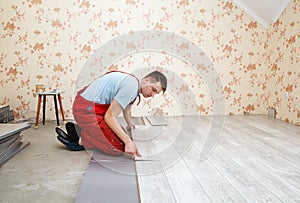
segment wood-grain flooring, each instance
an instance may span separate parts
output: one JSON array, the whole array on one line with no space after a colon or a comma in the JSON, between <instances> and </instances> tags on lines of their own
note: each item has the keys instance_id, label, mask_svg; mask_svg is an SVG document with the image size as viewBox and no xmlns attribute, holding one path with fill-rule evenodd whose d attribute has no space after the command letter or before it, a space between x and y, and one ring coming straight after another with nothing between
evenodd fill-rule
<instances>
[{"instance_id":1,"label":"wood-grain flooring","mask_svg":"<svg viewBox=\"0 0 300 203\"><path fill-rule=\"evenodd\" d=\"M143 156L140 160L135 162L138 175L138 184L141 201L146 203L151 202L268 202L300 202L300 127L260 115L250 116L204 117L166 117L167 126L152 126L145 120L145 126L138 126L132 132L135 142Z\"/></svg>"}]
</instances>

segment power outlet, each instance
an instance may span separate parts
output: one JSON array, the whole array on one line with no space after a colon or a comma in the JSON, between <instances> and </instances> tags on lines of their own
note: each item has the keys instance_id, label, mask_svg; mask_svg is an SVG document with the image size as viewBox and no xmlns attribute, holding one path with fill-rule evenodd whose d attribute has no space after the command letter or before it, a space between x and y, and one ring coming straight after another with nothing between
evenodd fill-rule
<instances>
[{"instance_id":1,"label":"power outlet","mask_svg":"<svg viewBox=\"0 0 300 203\"><path fill-rule=\"evenodd\" d=\"M288 92L284 92L284 97L287 98L288 98L289 94Z\"/></svg>"}]
</instances>

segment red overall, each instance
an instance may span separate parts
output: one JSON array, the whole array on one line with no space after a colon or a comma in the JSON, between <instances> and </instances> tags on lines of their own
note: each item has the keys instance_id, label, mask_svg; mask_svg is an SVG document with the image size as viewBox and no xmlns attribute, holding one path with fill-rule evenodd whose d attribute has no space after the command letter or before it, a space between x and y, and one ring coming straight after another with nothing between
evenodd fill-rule
<instances>
[{"instance_id":1,"label":"red overall","mask_svg":"<svg viewBox=\"0 0 300 203\"><path fill-rule=\"evenodd\" d=\"M125 145L121 139L114 133L106 123L104 119L105 114L110 104L98 104L91 101L85 100L80 94L88 87L85 87L76 94L75 100L73 104L73 114L76 121L78 125L82 128L81 133L81 138L82 144L85 148L90 149L98 149L109 155L118 155L122 154L125 150Z\"/></svg>"}]
</instances>

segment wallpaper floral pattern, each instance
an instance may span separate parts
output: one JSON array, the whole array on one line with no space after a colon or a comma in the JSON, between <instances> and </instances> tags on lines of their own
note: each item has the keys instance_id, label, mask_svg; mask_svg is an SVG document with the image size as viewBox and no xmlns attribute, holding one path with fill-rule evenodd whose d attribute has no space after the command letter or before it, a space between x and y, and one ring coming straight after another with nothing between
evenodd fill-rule
<instances>
[{"instance_id":1,"label":"wallpaper floral pattern","mask_svg":"<svg viewBox=\"0 0 300 203\"><path fill-rule=\"evenodd\" d=\"M48 90L57 89L62 89L66 91L63 95L63 103L67 118L72 118L71 106L76 90L77 77L85 63L94 52L103 44L119 36L133 32L147 30L165 31L180 35L198 45L210 59L218 73L222 83L225 100L225 110L227 115L237 115L246 112L253 114L266 114L269 108L276 108L277 118L300 125L300 72L299 68L300 52L300 1L292 0L278 20L267 29L262 26L238 7L232 1L226 0L199 1L189 0L166 1L158 0L147 1L137 0L120 0L106 1L84 0L69 1L23 0L0 1L0 17L1 21L0 36L0 77L0 86L1 90L0 105L9 104L15 111L17 118L35 116L37 99L33 94L36 83L43 83ZM183 94L187 89L191 90L196 97L196 104L190 104L188 99L175 102L175 96L167 93L165 97L151 100L142 100L142 111L135 111L135 114L148 114L171 115L182 114L175 109L183 109L186 114L198 113L202 115L212 115L212 102L203 78L199 77L184 61L164 53L148 53L127 56L106 69L115 70L132 71L136 65L161 70L171 70L188 83L178 88L177 94ZM54 117L52 101L48 101L48 117ZM176 86L176 80L169 79L169 86ZM150 108L151 101L157 107L154 112ZM289 93L286 98L285 92Z\"/></svg>"}]
</instances>

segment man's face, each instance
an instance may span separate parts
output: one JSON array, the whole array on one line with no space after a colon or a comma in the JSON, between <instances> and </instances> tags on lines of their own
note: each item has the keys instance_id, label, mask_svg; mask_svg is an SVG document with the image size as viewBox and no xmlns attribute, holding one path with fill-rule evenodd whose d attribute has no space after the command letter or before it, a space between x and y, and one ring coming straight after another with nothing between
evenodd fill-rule
<instances>
[{"instance_id":1,"label":"man's face","mask_svg":"<svg viewBox=\"0 0 300 203\"><path fill-rule=\"evenodd\" d=\"M142 92L141 90L142 95L146 98L150 97L154 97L154 95L159 94L162 90L162 88L160 82L153 83L148 79L146 79L142 87Z\"/></svg>"}]
</instances>

